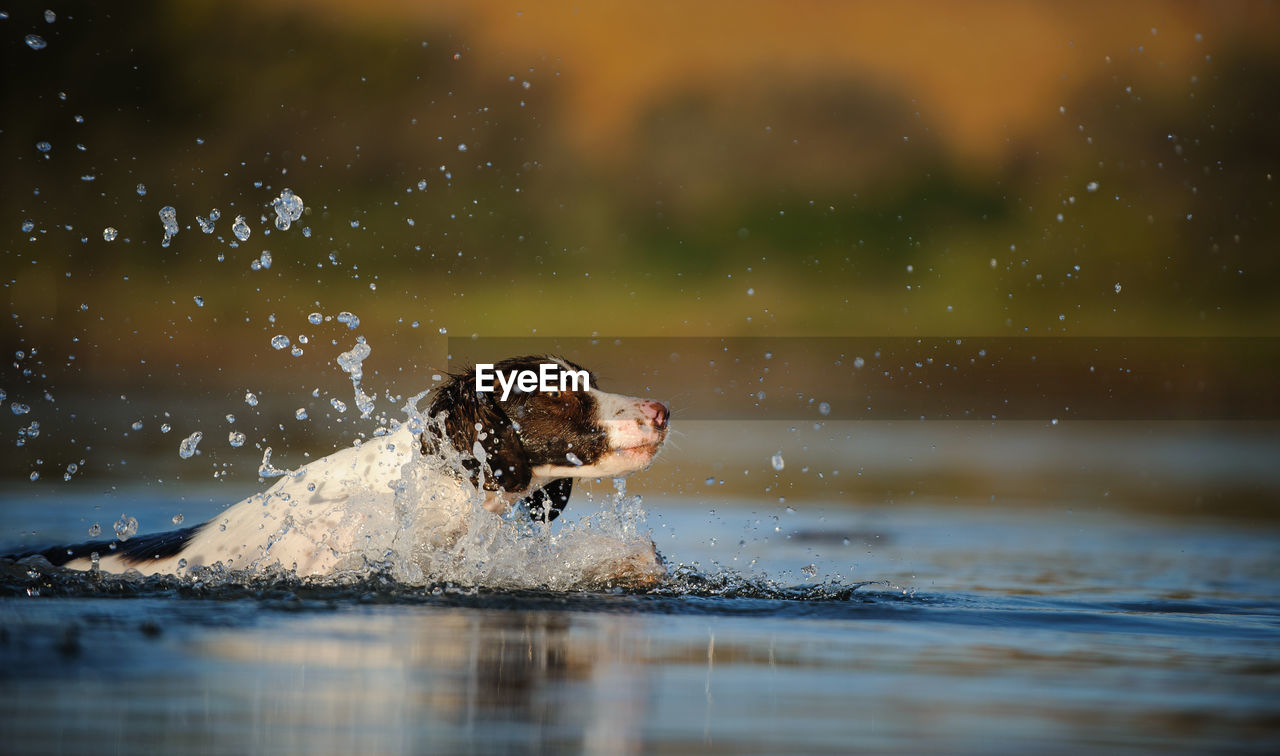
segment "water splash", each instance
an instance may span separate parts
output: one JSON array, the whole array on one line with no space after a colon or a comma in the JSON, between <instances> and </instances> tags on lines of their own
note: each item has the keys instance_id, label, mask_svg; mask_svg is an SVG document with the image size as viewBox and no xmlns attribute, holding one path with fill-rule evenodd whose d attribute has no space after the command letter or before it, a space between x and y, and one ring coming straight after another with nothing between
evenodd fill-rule
<instances>
[{"instance_id":1,"label":"water splash","mask_svg":"<svg viewBox=\"0 0 1280 756\"><path fill-rule=\"evenodd\" d=\"M304 210L302 198L293 193L291 189L285 188L277 198L271 202L276 214L275 225L278 230L284 231L289 229L292 223L300 218Z\"/></svg>"},{"instance_id":2,"label":"water splash","mask_svg":"<svg viewBox=\"0 0 1280 756\"><path fill-rule=\"evenodd\" d=\"M363 377L362 363L371 353L371 349L366 342L363 336L359 336L352 349L339 355L336 361L339 367L348 374L352 382L356 408L361 412L361 419L368 419L374 409L374 399L363 391L361 385Z\"/></svg>"},{"instance_id":3,"label":"water splash","mask_svg":"<svg viewBox=\"0 0 1280 756\"><path fill-rule=\"evenodd\" d=\"M204 435L201 431L195 431L181 442L179 448L179 456L183 459L189 459L197 453L197 448Z\"/></svg>"},{"instance_id":4,"label":"water splash","mask_svg":"<svg viewBox=\"0 0 1280 756\"><path fill-rule=\"evenodd\" d=\"M171 206L164 206L159 212L159 216L162 222L164 230L164 237L162 241L162 246L168 246L171 239L179 233L179 228L177 220L177 212L175 208Z\"/></svg>"},{"instance_id":5,"label":"water splash","mask_svg":"<svg viewBox=\"0 0 1280 756\"><path fill-rule=\"evenodd\" d=\"M237 215L232 227L233 234L239 242L245 242L250 238L251 230L242 215Z\"/></svg>"},{"instance_id":6,"label":"water splash","mask_svg":"<svg viewBox=\"0 0 1280 756\"><path fill-rule=\"evenodd\" d=\"M292 474L287 469L276 468L271 461L272 453L272 447L267 447L264 451L261 463L258 472L260 477L269 479Z\"/></svg>"},{"instance_id":7,"label":"water splash","mask_svg":"<svg viewBox=\"0 0 1280 756\"><path fill-rule=\"evenodd\" d=\"M137 533L139 525L137 519L122 513L121 518L115 522L113 526L116 537L119 541L126 541Z\"/></svg>"}]
</instances>

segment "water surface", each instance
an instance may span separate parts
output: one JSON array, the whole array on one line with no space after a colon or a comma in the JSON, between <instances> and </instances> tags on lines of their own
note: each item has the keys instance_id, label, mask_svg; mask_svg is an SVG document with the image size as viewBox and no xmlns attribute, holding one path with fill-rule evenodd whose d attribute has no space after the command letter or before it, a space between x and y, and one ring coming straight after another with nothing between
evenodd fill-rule
<instances>
[{"instance_id":1,"label":"water surface","mask_svg":"<svg viewBox=\"0 0 1280 756\"><path fill-rule=\"evenodd\" d=\"M375 576L347 586L304 583L201 585L174 579L94 579L11 565L3 571L3 637L0 641L0 724L7 741L33 751L359 752L500 751L927 752L1071 752L1091 746L1114 752L1272 752L1280 743L1280 603L1273 594L1280 567L1276 528L1211 520L1165 519L1047 506L980 508L929 504L829 508L737 500L708 511L702 502L666 497L648 503L656 541L678 570L670 584L652 593L501 592L455 586L401 587ZM132 511L168 516L170 499L131 491ZM13 517L37 515L18 500L4 505L6 534L19 532Z\"/></svg>"}]
</instances>

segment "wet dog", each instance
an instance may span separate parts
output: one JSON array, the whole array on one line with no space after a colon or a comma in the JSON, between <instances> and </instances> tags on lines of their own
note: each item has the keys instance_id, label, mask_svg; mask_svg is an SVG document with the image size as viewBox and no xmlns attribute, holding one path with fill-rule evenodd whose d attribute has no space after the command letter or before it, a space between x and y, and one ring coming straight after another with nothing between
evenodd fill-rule
<instances>
[{"instance_id":1,"label":"wet dog","mask_svg":"<svg viewBox=\"0 0 1280 756\"><path fill-rule=\"evenodd\" d=\"M267 490L243 500L208 522L190 528L114 541L97 541L16 555L18 559L38 555L55 565L112 572L169 573L218 564L231 569L282 568L300 576L329 575L379 564L392 555L409 556L450 550L467 532L481 508L497 515L522 507L534 521L554 521L569 500L574 478L623 477L650 466L666 438L670 413L663 403L599 391L590 372L564 359L525 356L483 366L479 378L475 368L452 376L432 394L425 416L364 443L337 452L288 473ZM611 552L615 557L584 574L587 583L639 586L654 585L666 572L650 540L637 547ZM528 375L569 374L582 380L561 390L562 383L532 385ZM482 390L494 375L493 390Z\"/></svg>"}]
</instances>

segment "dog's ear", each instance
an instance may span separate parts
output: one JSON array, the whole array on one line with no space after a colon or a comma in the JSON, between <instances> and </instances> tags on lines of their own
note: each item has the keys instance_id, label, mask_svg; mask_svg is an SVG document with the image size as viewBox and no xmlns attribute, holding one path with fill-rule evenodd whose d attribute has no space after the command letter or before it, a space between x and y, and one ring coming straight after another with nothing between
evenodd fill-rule
<instances>
[{"instance_id":1,"label":"dog's ear","mask_svg":"<svg viewBox=\"0 0 1280 756\"><path fill-rule=\"evenodd\" d=\"M427 412L433 419L444 412L444 432L448 442L464 456L463 466L472 474L473 483L479 478L480 463L475 454L475 444L479 442L490 471L485 477L484 488L490 490L519 491L527 488L532 478L532 470L513 424L491 393L482 393L475 390L474 374L470 372L460 375L452 375L450 381L435 392ZM430 450L424 434L424 450Z\"/></svg>"},{"instance_id":2,"label":"dog's ear","mask_svg":"<svg viewBox=\"0 0 1280 756\"><path fill-rule=\"evenodd\" d=\"M535 522L550 522L555 520L560 514L568 502L572 491L573 478L559 478L552 481L522 500L526 506L530 516Z\"/></svg>"}]
</instances>

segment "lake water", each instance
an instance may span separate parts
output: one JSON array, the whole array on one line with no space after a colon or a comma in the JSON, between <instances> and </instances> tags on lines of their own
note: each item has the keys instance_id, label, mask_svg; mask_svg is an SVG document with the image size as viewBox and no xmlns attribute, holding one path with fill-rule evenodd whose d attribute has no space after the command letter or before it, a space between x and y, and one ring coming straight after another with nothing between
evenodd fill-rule
<instances>
[{"instance_id":1,"label":"lake water","mask_svg":"<svg viewBox=\"0 0 1280 756\"><path fill-rule=\"evenodd\" d=\"M507 593L442 586L412 589L371 578L357 585L245 584L202 586L171 579L94 579L1 563L0 732L8 750L31 752L269 752L350 753L558 751L979 753L1072 752L1274 752L1280 745L1280 532L1273 525L1081 511L1049 502L983 507L961 502L840 507L731 500L708 511L705 500L662 495L645 501L656 542L680 574L656 593ZM0 508L7 537L39 525L48 539L84 532L65 513L90 508L94 495L57 506L10 495ZM152 523L172 510L171 496L141 489L113 494Z\"/></svg>"}]
</instances>

